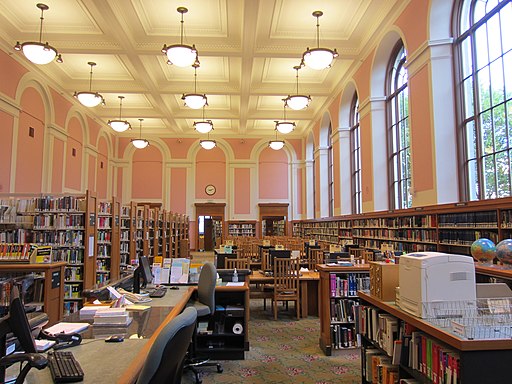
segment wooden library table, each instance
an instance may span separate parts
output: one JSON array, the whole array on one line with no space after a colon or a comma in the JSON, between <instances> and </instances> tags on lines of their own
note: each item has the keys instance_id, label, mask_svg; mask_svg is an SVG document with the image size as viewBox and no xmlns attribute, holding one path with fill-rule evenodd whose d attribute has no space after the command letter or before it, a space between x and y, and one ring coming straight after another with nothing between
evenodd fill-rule
<instances>
[{"instance_id":1,"label":"wooden library table","mask_svg":"<svg viewBox=\"0 0 512 384\"><path fill-rule=\"evenodd\" d=\"M306 318L310 315L317 316L319 312L318 305L319 302L318 297L318 291L319 273L314 271L301 272L299 279L300 288L301 312L301 317ZM254 271L249 277L250 284L268 284L273 283L274 280L272 276L266 276L263 271Z\"/></svg>"}]
</instances>

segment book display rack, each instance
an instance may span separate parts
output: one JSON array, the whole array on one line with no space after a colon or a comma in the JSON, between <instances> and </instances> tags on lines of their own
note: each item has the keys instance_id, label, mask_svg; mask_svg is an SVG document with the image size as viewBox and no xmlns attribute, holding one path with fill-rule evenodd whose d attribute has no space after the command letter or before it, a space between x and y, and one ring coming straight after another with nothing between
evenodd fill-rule
<instances>
[{"instance_id":1,"label":"book display rack","mask_svg":"<svg viewBox=\"0 0 512 384\"><path fill-rule=\"evenodd\" d=\"M237 237L241 236L246 237L256 237L256 221L228 221L228 236L233 237Z\"/></svg>"},{"instance_id":2,"label":"book display rack","mask_svg":"<svg viewBox=\"0 0 512 384\"><path fill-rule=\"evenodd\" d=\"M131 222L131 215L130 217L131 207L129 206L122 206L120 213L120 248L119 252L120 256L120 261L119 265L120 271L120 275L125 272L127 268L130 264L130 244Z\"/></svg>"}]
</instances>

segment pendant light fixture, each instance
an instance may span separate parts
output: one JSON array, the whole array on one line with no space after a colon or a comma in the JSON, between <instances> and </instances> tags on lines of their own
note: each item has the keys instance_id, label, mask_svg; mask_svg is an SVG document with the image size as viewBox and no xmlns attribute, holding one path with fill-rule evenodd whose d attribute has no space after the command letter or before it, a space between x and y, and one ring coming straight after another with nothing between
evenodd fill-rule
<instances>
[{"instance_id":1,"label":"pendant light fixture","mask_svg":"<svg viewBox=\"0 0 512 384\"><path fill-rule=\"evenodd\" d=\"M26 58L35 64L43 65L49 63L55 59L58 63L62 63L63 61L61 56L54 47L50 46L48 42L43 43L42 40L43 20L44 20L43 14L45 10L47 10L50 8L45 4L39 3L35 6L41 10L39 34L39 42L25 42L23 43L17 42L13 49L19 51L23 51Z\"/></svg>"},{"instance_id":2,"label":"pendant light fixture","mask_svg":"<svg viewBox=\"0 0 512 384\"><path fill-rule=\"evenodd\" d=\"M139 134L139 138L133 139L131 141L132 145L136 148L138 149L142 149L146 148L149 144L148 140L142 138L141 132L142 126L142 121L145 119L139 118L140 125L139 128L140 133Z\"/></svg>"},{"instance_id":3,"label":"pendant light fixture","mask_svg":"<svg viewBox=\"0 0 512 384\"><path fill-rule=\"evenodd\" d=\"M201 94L197 93L197 69L200 65L198 61L193 64L194 72L194 93L184 94L182 96L182 100L184 100L186 106L193 109L199 109L207 105L207 98L205 94Z\"/></svg>"},{"instance_id":4,"label":"pendant light fixture","mask_svg":"<svg viewBox=\"0 0 512 384\"><path fill-rule=\"evenodd\" d=\"M206 150L210 150L216 147L216 141L209 138L209 132L206 140L200 140L200 144L202 148Z\"/></svg>"},{"instance_id":5,"label":"pendant light fixture","mask_svg":"<svg viewBox=\"0 0 512 384\"><path fill-rule=\"evenodd\" d=\"M88 62L88 65L91 67L90 72L89 87L89 91L79 92L74 92L74 97L78 99L83 106L90 107L94 107L100 104L105 105L105 101L102 95L97 92L92 92L92 80L93 68L97 64L93 62Z\"/></svg>"},{"instance_id":6,"label":"pendant light fixture","mask_svg":"<svg viewBox=\"0 0 512 384\"><path fill-rule=\"evenodd\" d=\"M290 95L284 99L285 105L289 107L294 110L300 110L306 108L309 104L311 100L311 96L301 95L299 93L299 87L298 72L301 66L293 66L296 71L296 89L297 95Z\"/></svg>"},{"instance_id":7,"label":"pendant light fixture","mask_svg":"<svg viewBox=\"0 0 512 384\"><path fill-rule=\"evenodd\" d=\"M293 122L287 121L286 116L286 104L284 104L283 111L283 121L275 121L276 124L275 127L276 130L283 134L287 134L292 132L295 128L295 122Z\"/></svg>"},{"instance_id":8,"label":"pendant light fixture","mask_svg":"<svg viewBox=\"0 0 512 384\"><path fill-rule=\"evenodd\" d=\"M268 145L271 149L275 150L279 150L283 148L285 143L284 140L278 140L277 135L277 128L276 131L276 135L275 140L273 140L269 141Z\"/></svg>"},{"instance_id":9,"label":"pendant light fixture","mask_svg":"<svg viewBox=\"0 0 512 384\"><path fill-rule=\"evenodd\" d=\"M167 56L168 61L166 62L171 65L175 65L181 67L186 67L194 64L197 60L197 51L194 45L191 46L183 44L184 26L184 20L183 15L189 11L186 7L178 7L177 12L181 14L180 40L180 44L176 44L168 46L165 43L161 51Z\"/></svg>"},{"instance_id":10,"label":"pendant light fixture","mask_svg":"<svg viewBox=\"0 0 512 384\"><path fill-rule=\"evenodd\" d=\"M205 106L203 106L202 120L200 121L195 121L193 124L194 128L200 133L204 134L209 132L214 129L213 124L211 120L205 120Z\"/></svg>"},{"instance_id":11,"label":"pendant light fixture","mask_svg":"<svg viewBox=\"0 0 512 384\"><path fill-rule=\"evenodd\" d=\"M109 119L108 124L114 131L119 132L123 132L129 129L131 129L131 126L129 122L125 120L122 120L122 102L124 98L124 96L118 96L119 100L120 100L119 115L119 119L110 120Z\"/></svg>"},{"instance_id":12,"label":"pendant light fixture","mask_svg":"<svg viewBox=\"0 0 512 384\"><path fill-rule=\"evenodd\" d=\"M310 49L309 46L303 54L303 63L312 69L321 70L330 67L333 61L338 55L336 49L332 50L327 48L320 48L319 39L319 18L323 15L323 11L315 11L311 14L317 19L316 29L317 27L316 35L316 39L317 47Z\"/></svg>"}]
</instances>

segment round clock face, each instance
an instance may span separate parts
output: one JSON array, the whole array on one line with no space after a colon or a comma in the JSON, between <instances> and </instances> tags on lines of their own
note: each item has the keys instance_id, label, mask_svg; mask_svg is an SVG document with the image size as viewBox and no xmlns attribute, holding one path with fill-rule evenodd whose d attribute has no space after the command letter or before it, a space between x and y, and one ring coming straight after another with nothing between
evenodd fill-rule
<instances>
[{"instance_id":1,"label":"round clock face","mask_svg":"<svg viewBox=\"0 0 512 384\"><path fill-rule=\"evenodd\" d=\"M205 187L205 193L210 196L215 194L216 190L216 187L214 185L210 184Z\"/></svg>"}]
</instances>

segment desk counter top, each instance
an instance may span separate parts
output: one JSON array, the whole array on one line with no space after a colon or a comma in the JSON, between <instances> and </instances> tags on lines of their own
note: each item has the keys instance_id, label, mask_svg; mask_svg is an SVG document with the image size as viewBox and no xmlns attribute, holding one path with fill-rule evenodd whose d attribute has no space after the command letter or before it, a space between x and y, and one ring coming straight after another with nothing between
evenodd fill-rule
<instances>
[{"instance_id":1,"label":"desk counter top","mask_svg":"<svg viewBox=\"0 0 512 384\"><path fill-rule=\"evenodd\" d=\"M249 279L250 283L254 283L267 282L273 281L273 277L271 276L266 276L264 272L260 271L253 271L253 272L250 276L249 274ZM304 271L300 273L299 280L319 280L319 273L315 271Z\"/></svg>"}]
</instances>

